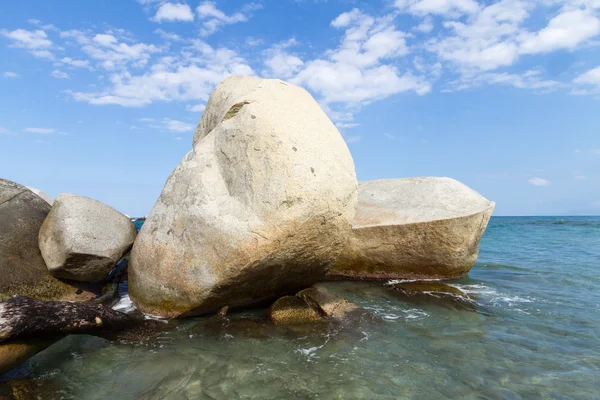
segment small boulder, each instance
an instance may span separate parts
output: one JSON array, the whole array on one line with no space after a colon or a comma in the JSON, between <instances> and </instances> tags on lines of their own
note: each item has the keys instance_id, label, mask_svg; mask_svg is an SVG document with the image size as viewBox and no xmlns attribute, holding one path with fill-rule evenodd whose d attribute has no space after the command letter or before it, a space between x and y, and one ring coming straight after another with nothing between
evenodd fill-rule
<instances>
[{"instance_id":1,"label":"small boulder","mask_svg":"<svg viewBox=\"0 0 600 400\"><path fill-rule=\"evenodd\" d=\"M335 321L339 322L345 320L349 314L360 309L357 306L338 296L330 292L326 288L319 286L314 286L298 292L295 296L285 296L277 300L270 308L268 312L268 316L271 321L277 325L288 325Z\"/></svg>"},{"instance_id":2,"label":"small boulder","mask_svg":"<svg viewBox=\"0 0 600 400\"><path fill-rule=\"evenodd\" d=\"M58 300L79 301L88 300L96 296L93 290L87 285L64 282L51 276L42 257L38 244L38 233L43 222L50 210L50 205L44 200L30 190L23 186L10 181L0 179L0 276L0 300L5 300L17 295L30 297L42 300Z\"/></svg>"},{"instance_id":3,"label":"small boulder","mask_svg":"<svg viewBox=\"0 0 600 400\"><path fill-rule=\"evenodd\" d=\"M428 177L424 178L391 179L360 182L359 187L359 198L350 241L334 267L329 272L329 279L456 279L467 275L477 259L479 243L494 209L495 204L455 179Z\"/></svg>"},{"instance_id":4,"label":"small boulder","mask_svg":"<svg viewBox=\"0 0 600 400\"><path fill-rule=\"evenodd\" d=\"M276 325L289 325L322 322L324 321L320 314L311 307L301 298L294 296L284 296L275 301L268 311L268 318Z\"/></svg>"},{"instance_id":5,"label":"small boulder","mask_svg":"<svg viewBox=\"0 0 600 400\"><path fill-rule=\"evenodd\" d=\"M39 234L39 247L48 269L52 275L59 278L90 282L101 280L107 277L118 261L131 249L137 233L135 226L129 218L112 208L102 203L92 199L71 194L61 194L55 200L51 210L41 227Z\"/></svg>"},{"instance_id":6,"label":"small boulder","mask_svg":"<svg viewBox=\"0 0 600 400\"><path fill-rule=\"evenodd\" d=\"M357 306L338 296L330 292L325 288L321 286L314 286L303 290L296 294L296 296L304 300L307 304L321 315L328 318L337 319L342 319L346 317L348 313L358 309Z\"/></svg>"},{"instance_id":7,"label":"small boulder","mask_svg":"<svg viewBox=\"0 0 600 400\"><path fill-rule=\"evenodd\" d=\"M129 275L129 290L134 304L145 313L167 317L189 316L214 312L224 305L235 307L247 306L300 290L323 279L327 271L335 262L349 234L356 204L357 182L351 155L341 135L310 94L300 87L279 80L238 76L225 79L212 93L195 135L193 148L171 174L158 200L141 229L132 251Z\"/></svg>"}]
</instances>

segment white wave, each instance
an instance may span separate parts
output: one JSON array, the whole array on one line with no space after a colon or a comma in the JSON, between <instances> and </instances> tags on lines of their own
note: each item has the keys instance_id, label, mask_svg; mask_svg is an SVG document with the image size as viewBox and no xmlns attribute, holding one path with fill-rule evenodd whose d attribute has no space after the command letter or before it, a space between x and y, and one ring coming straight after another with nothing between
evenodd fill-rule
<instances>
[{"instance_id":1,"label":"white wave","mask_svg":"<svg viewBox=\"0 0 600 400\"><path fill-rule=\"evenodd\" d=\"M452 286L457 288L468 294L472 294L483 298L493 306L497 307L506 306L511 307L515 304L524 303L533 303L537 299L530 297L525 297L498 292L497 290L481 284L455 284L450 286Z\"/></svg>"},{"instance_id":2,"label":"white wave","mask_svg":"<svg viewBox=\"0 0 600 400\"><path fill-rule=\"evenodd\" d=\"M384 284L387 285L391 285L404 283L423 282L438 282L442 280L440 279L395 279L394 280L390 280Z\"/></svg>"}]
</instances>

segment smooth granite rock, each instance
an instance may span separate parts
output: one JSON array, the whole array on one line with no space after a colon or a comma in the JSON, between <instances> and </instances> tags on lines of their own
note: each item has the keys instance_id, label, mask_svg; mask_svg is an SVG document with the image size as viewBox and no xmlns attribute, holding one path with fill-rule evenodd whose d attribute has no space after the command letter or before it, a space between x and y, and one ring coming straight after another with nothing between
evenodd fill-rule
<instances>
[{"instance_id":1,"label":"smooth granite rock","mask_svg":"<svg viewBox=\"0 0 600 400\"><path fill-rule=\"evenodd\" d=\"M39 234L39 245L42 255L51 274L59 278L88 282L105 279L117 263L131 248L136 237L137 231L132 221L123 214L105 204L92 199L71 194L61 194L55 200L51 210L41 227Z\"/></svg>"},{"instance_id":2,"label":"smooth granite rock","mask_svg":"<svg viewBox=\"0 0 600 400\"><path fill-rule=\"evenodd\" d=\"M64 282L51 276L41 255L38 244L38 233L43 222L50 210L50 206L47 202L25 187L10 181L0 179L0 300L5 300L16 295L26 296L42 300L59 300L80 301L92 299L96 295L87 285L81 285L71 282Z\"/></svg>"},{"instance_id":3,"label":"smooth granite rock","mask_svg":"<svg viewBox=\"0 0 600 400\"><path fill-rule=\"evenodd\" d=\"M455 279L466 275L475 263L478 253L479 242L494 209L495 204L455 179L428 177L424 178L390 179L361 182L359 186L359 199L350 242L335 266L330 271L328 277L334 279Z\"/></svg>"},{"instance_id":4,"label":"smooth granite rock","mask_svg":"<svg viewBox=\"0 0 600 400\"><path fill-rule=\"evenodd\" d=\"M300 290L322 279L341 251L349 235L356 204L357 184L352 158L343 138L313 98L303 89L282 81L237 76L225 79L211 95L194 138L194 147L171 174L156 204L147 218L133 247L129 272L129 289L133 302L142 312L169 317L184 316L213 312L224 306L245 306Z\"/></svg>"}]
</instances>

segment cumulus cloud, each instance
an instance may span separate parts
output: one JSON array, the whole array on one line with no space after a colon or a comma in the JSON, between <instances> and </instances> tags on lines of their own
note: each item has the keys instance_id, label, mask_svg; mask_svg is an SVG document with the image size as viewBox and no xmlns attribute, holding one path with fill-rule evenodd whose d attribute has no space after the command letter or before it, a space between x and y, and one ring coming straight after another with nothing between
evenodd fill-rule
<instances>
[{"instance_id":1,"label":"cumulus cloud","mask_svg":"<svg viewBox=\"0 0 600 400\"><path fill-rule=\"evenodd\" d=\"M407 55L406 33L397 30L393 22L393 16L386 16L379 18L366 14L356 8L348 12L341 14L330 23L332 27L344 30L344 35L339 48L326 52L325 57L305 62L303 67L291 81L303 85L319 95L326 104L342 103L355 108L400 92L413 91L419 94L424 94L430 91L430 84L423 79L408 72L403 73L393 64L385 62Z\"/></svg>"},{"instance_id":2,"label":"cumulus cloud","mask_svg":"<svg viewBox=\"0 0 600 400\"><path fill-rule=\"evenodd\" d=\"M528 181L531 185L538 186L547 186L551 184L551 183L549 180L542 178L535 177L528 180Z\"/></svg>"},{"instance_id":3,"label":"cumulus cloud","mask_svg":"<svg viewBox=\"0 0 600 400\"><path fill-rule=\"evenodd\" d=\"M471 14L477 12L480 7L476 0L396 0L394 4L396 7L402 11L417 15L422 15L435 14L453 16L459 16L463 14Z\"/></svg>"},{"instance_id":4,"label":"cumulus cloud","mask_svg":"<svg viewBox=\"0 0 600 400\"><path fill-rule=\"evenodd\" d=\"M99 92L68 92L76 100L98 105L116 104L128 107L138 107L156 102L163 102L175 100L182 101L198 100L206 102L215 85L227 76L234 74L243 75L254 75L252 68L234 51L224 48L214 48L203 41L195 41L193 45L176 55L164 57L152 64L146 72L139 74L133 74L128 71L117 72L110 76L110 86Z\"/></svg>"},{"instance_id":5,"label":"cumulus cloud","mask_svg":"<svg viewBox=\"0 0 600 400\"><path fill-rule=\"evenodd\" d=\"M18 74L14 72L7 71L3 73L3 77L6 78L17 78L18 76Z\"/></svg>"},{"instance_id":6,"label":"cumulus cloud","mask_svg":"<svg viewBox=\"0 0 600 400\"><path fill-rule=\"evenodd\" d=\"M23 29L18 29L11 31L3 29L0 31L0 35L5 37L11 40L11 44L10 47L21 48L28 50L30 54L34 55L35 57L42 58L52 59L53 55L49 50L53 45L52 41L48 37L45 31L41 30L36 30L30 31Z\"/></svg>"},{"instance_id":7,"label":"cumulus cloud","mask_svg":"<svg viewBox=\"0 0 600 400\"><path fill-rule=\"evenodd\" d=\"M55 78L58 79L69 79L69 75L66 73L59 70L53 70L50 75Z\"/></svg>"},{"instance_id":8,"label":"cumulus cloud","mask_svg":"<svg viewBox=\"0 0 600 400\"><path fill-rule=\"evenodd\" d=\"M535 33L524 33L520 38L520 52L527 54L543 53L562 49L574 49L583 42L599 34L600 32L600 20L589 10L576 9L563 12L551 19L546 27Z\"/></svg>"},{"instance_id":9,"label":"cumulus cloud","mask_svg":"<svg viewBox=\"0 0 600 400\"><path fill-rule=\"evenodd\" d=\"M203 36L208 36L220 30L223 26L248 21L250 13L263 7L261 4L255 3L246 4L241 11L228 15L219 9L218 9L215 1L204 1L196 8L196 12L199 18L202 22L202 28L199 33Z\"/></svg>"},{"instance_id":10,"label":"cumulus cloud","mask_svg":"<svg viewBox=\"0 0 600 400\"><path fill-rule=\"evenodd\" d=\"M162 22L166 21L168 22L179 21L188 22L194 20L194 15L189 5L185 4L175 3L163 3L158 9L155 15L152 20L156 22Z\"/></svg>"}]
</instances>

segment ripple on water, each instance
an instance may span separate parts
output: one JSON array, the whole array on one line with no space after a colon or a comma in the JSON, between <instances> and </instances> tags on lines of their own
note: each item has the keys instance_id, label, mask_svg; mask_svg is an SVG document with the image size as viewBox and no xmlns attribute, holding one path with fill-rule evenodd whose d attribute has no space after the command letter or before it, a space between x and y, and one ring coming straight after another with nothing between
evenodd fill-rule
<instances>
[{"instance_id":1,"label":"ripple on water","mask_svg":"<svg viewBox=\"0 0 600 400\"><path fill-rule=\"evenodd\" d=\"M334 282L326 284L329 290L364 308L372 316L359 319L352 327L329 330L289 329L265 325L260 311L230 314L230 319L252 319L213 330L203 317L177 323L171 329L144 343L113 343L87 336L70 336L33 358L30 371L45 398L126 399L263 399L282 398L433 399L454 398L477 399L599 399L600 348L596 345L600 336L600 279L597 273L600 263L600 219L560 218L565 221L555 225L552 218L493 218L481 242L480 261L466 278L449 283L473 299L480 308L467 309L448 306L441 301L418 301L396 296L386 284ZM133 312L131 302L123 297L115 307Z\"/></svg>"}]
</instances>

